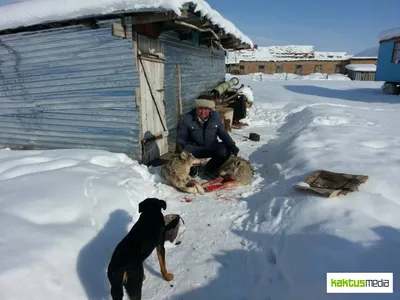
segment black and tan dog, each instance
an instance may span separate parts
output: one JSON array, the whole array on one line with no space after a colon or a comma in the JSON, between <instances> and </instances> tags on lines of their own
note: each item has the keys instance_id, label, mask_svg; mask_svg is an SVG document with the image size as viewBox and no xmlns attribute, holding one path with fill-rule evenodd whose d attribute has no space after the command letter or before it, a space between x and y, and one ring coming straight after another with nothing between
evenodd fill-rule
<instances>
[{"instance_id":1,"label":"black and tan dog","mask_svg":"<svg viewBox=\"0 0 400 300\"><path fill-rule=\"evenodd\" d=\"M124 286L130 299L140 300L142 292L142 283L144 279L143 261L157 248L157 254L161 272L165 280L169 281L174 278L173 274L167 272L165 260L165 250L164 245L166 228L164 218L161 209L166 210L166 201L155 198L147 198L139 204L139 212L141 215L130 231L118 245L115 249L108 267L107 275L111 286L111 295L113 300L123 300L123 288Z\"/></svg>"}]
</instances>

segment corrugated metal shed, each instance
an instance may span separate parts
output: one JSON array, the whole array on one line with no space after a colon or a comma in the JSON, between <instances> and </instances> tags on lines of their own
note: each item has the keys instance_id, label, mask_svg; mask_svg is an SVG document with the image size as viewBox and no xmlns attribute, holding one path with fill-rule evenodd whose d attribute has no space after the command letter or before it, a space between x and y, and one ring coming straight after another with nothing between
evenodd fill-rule
<instances>
[{"instance_id":1,"label":"corrugated metal shed","mask_svg":"<svg viewBox=\"0 0 400 300\"><path fill-rule=\"evenodd\" d=\"M375 72L373 71L365 71L351 70L347 70L347 75L351 80L364 81L375 81Z\"/></svg>"},{"instance_id":2,"label":"corrugated metal shed","mask_svg":"<svg viewBox=\"0 0 400 300\"><path fill-rule=\"evenodd\" d=\"M199 95L212 89L225 79L225 52L216 49L212 50L204 46L197 46L193 43L189 41L181 41L176 33L163 33L160 37L164 44L164 50L166 59L165 68L165 94L167 125L170 132L169 139L171 141L175 140L179 114L179 104L178 85L179 79L177 66L179 65L181 81L181 92L183 113L187 112L194 106L194 101Z\"/></svg>"},{"instance_id":3,"label":"corrugated metal shed","mask_svg":"<svg viewBox=\"0 0 400 300\"><path fill-rule=\"evenodd\" d=\"M360 81L375 81L375 72L373 71L364 71L352 70L348 70L348 76L351 80Z\"/></svg>"},{"instance_id":4,"label":"corrugated metal shed","mask_svg":"<svg viewBox=\"0 0 400 300\"><path fill-rule=\"evenodd\" d=\"M131 40L111 36L110 21L98 22L99 29L91 29L81 25L47 30L6 35L0 36L0 144L10 146L28 146L35 149L68 148L95 148L126 153L136 157L139 153L139 116L135 100L135 87L139 86L136 64Z\"/></svg>"},{"instance_id":5,"label":"corrugated metal shed","mask_svg":"<svg viewBox=\"0 0 400 300\"><path fill-rule=\"evenodd\" d=\"M348 76L351 80L362 81L375 81L375 79L376 65L372 64L348 64L350 65L346 65Z\"/></svg>"},{"instance_id":6,"label":"corrugated metal shed","mask_svg":"<svg viewBox=\"0 0 400 300\"><path fill-rule=\"evenodd\" d=\"M119 19L98 22L99 28L93 29L80 25L5 35L0 36L0 145L33 149L81 148L93 148L125 153L131 157L140 161L142 157L141 149L140 114L135 92L140 85L136 58L134 53L131 28L129 22L130 18L124 18L128 29L126 39L113 36L111 32L111 23L121 23ZM197 97L213 88L225 79L225 53L217 49L211 49L205 46L197 46L195 42L179 39L178 33L166 32L159 37L163 44L165 58L164 79L164 95L169 142L174 141L179 117L179 85L178 66L180 72L181 94L184 113L191 109ZM151 102L150 98L142 100Z\"/></svg>"}]
</instances>

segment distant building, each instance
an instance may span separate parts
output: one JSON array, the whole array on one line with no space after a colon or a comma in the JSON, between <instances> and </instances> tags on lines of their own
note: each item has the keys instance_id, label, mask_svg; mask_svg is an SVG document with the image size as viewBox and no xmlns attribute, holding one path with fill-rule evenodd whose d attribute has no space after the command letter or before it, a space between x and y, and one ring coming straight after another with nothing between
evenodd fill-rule
<instances>
[{"instance_id":1,"label":"distant building","mask_svg":"<svg viewBox=\"0 0 400 300\"><path fill-rule=\"evenodd\" d=\"M280 46L258 47L253 50L248 50L232 51L228 52L226 59L227 68L227 72L234 74L246 74L259 72L267 74L280 73L292 73L300 75L307 75L313 73L341 73L345 72L344 61L349 59L350 56L345 52L319 52L315 51L313 46L304 46L290 45L288 46Z\"/></svg>"},{"instance_id":2,"label":"distant building","mask_svg":"<svg viewBox=\"0 0 400 300\"><path fill-rule=\"evenodd\" d=\"M313 46L306 46L290 45L288 46L255 47L253 50L247 50L229 51L226 57L226 65L228 73L240 75L260 72L265 74L284 73L293 73L299 75L308 75L312 73L321 73L334 74L336 73L347 74L346 64L376 64L377 55L359 56L352 56L344 52L327 52L315 51Z\"/></svg>"},{"instance_id":3,"label":"distant building","mask_svg":"<svg viewBox=\"0 0 400 300\"><path fill-rule=\"evenodd\" d=\"M351 57L349 63L350 64L354 65L355 64L372 64L376 65L378 57L379 47L380 46L377 47L369 48L358 53Z\"/></svg>"},{"instance_id":4,"label":"distant building","mask_svg":"<svg viewBox=\"0 0 400 300\"><path fill-rule=\"evenodd\" d=\"M374 64L361 64L355 63L357 64L352 64L346 65L347 73L348 71L348 76L351 80L362 81L375 81L376 65Z\"/></svg>"}]
</instances>

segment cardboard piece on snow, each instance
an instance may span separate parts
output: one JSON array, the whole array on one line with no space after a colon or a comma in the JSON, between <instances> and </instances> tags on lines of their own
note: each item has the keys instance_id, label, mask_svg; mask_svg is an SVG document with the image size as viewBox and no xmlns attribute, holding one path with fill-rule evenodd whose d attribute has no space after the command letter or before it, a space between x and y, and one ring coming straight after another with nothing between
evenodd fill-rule
<instances>
[{"instance_id":1,"label":"cardboard piece on snow","mask_svg":"<svg viewBox=\"0 0 400 300\"><path fill-rule=\"evenodd\" d=\"M359 186L367 181L369 177L364 175L357 175L342 173L337 173L324 170L317 170L312 173L308 176L300 183L295 186L296 188L306 190L310 190L323 196L327 198L330 198L342 195L347 195L347 193L357 191Z\"/></svg>"}]
</instances>

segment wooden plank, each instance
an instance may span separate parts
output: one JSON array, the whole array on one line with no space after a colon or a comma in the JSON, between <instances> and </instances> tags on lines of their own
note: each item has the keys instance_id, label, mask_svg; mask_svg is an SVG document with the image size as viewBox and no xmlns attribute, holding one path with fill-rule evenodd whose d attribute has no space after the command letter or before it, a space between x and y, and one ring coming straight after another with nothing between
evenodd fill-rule
<instances>
[{"instance_id":1,"label":"wooden plank","mask_svg":"<svg viewBox=\"0 0 400 300\"><path fill-rule=\"evenodd\" d=\"M142 118L142 108L141 93L141 89L142 88L138 87L136 89L135 87L136 99L136 105L139 110L140 122L139 121L140 126L139 127L140 129L139 134L140 138L139 141L143 136L144 135L143 130L143 124L144 122ZM144 155L144 147L142 142L139 142L139 147L141 156L140 157L140 162L143 162L145 156Z\"/></svg>"},{"instance_id":2,"label":"wooden plank","mask_svg":"<svg viewBox=\"0 0 400 300\"><path fill-rule=\"evenodd\" d=\"M168 152L168 130L166 126L166 118L164 98L164 60L159 58L164 56L163 44L158 40L139 35L135 35L137 64L139 65L139 72L141 91L141 105L140 110L142 126L142 132L141 137L142 141L146 141L143 145L143 163L148 163L158 158ZM143 59L143 53L146 53L146 59Z\"/></svg>"},{"instance_id":3,"label":"wooden plank","mask_svg":"<svg viewBox=\"0 0 400 300\"><path fill-rule=\"evenodd\" d=\"M161 52L160 54L154 53L155 54L149 53L139 53L139 56L144 60L148 61L161 63L165 63L165 58L162 58L163 54Z\"/></svg>"},{"instance_id":4,"label":"wooden plank","mask_svg":"<svg viewBox=\"0 0 400 300\"><path fill-rule=\"evenodd\" d=\"M342 173L337 173L324 170L316 170L309 175L300 183L295 185L294 187L304 190L310 190L323 196L327 198L331 198L337 196L346 195L350 192L358 191L359 185L363 184L368 180L368 176L362 175L358 175Z\"/></svg>"},{"instance_id":5,"label":"wooden plank","mask_svg":"<svg viewBox=\"0 0 400 300\"><path fill-rule=\"evenodd\" d=\"M125 28L122 24L116 23L112 23L111 26L111 31L113 36L119 37L125 39L126 37L126 32Z\"/></svg>"},{"instance_id":6,"label":"wooden plank","mask_svg":"<svg viewBox=\"0 0 400 300\"><path fill-rule=\"evenodd\" d=\"M173 12L166 12L146 13L142 13L133 15L132 20L132 25L145 24L159 22L163 22L171 20L178 19L187 18L187 10L186 12L185 10L181 12L181 16L179 16Z\"/></svg>"},{"instance_id":7,"label":"wooden plank","mask_svg":"<svg viewBox=\"0 0 400 300\"><path fill-rule=\"evenodd\" d=\"M139 24L133 25L133 30L137 33L143 36L145 36L153 39L157 39L160 34L161 33L159 29L160 25L157 23L148 23L144 24Z\"/></svg>"},{"instance_id":8,"label":"wooden plank","mask_svg":"<svg viewBox=\"0 0 400 300\"><path fill-rule=\"evenodd\" d=\"M341 173L337 173L324 170L317 170L305 178L304 182L308 183L310 186L318 188L327 188L337 190L343 189L353 191L357 191L360 184L364 183L368 180L368 176L360 175L356 175Z\"/></svg>"},{"instance_id":9,"label":"wooden plank","mask_svg":"<svg viewBox=\"0 0 400 300\"><path fill-rule=\"evenodd\" d=\"M300 185L295 185L296 188L304 190L309 190L317 193L327 198L331 198L339 195L340 193L341 195L342 190L338 190L321 188L317 188L299 184Z\"/></svg>"}]
</instances>

